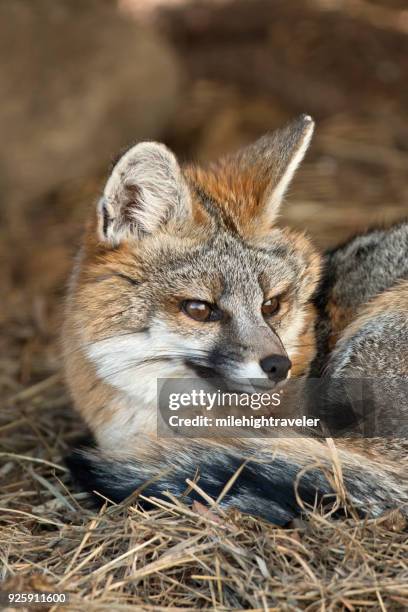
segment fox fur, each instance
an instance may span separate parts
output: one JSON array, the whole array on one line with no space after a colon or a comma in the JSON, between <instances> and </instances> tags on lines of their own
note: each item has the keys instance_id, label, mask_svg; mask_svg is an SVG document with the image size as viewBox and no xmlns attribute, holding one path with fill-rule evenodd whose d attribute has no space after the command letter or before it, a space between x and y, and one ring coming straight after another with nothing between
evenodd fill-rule
<instances>
[{"instance_id":1,"label":"fox fur","mask_svg":"<svg viewBox=\"0 0 408 612\"><path fill-rule=\"evenodd\" d=\"M302 511L302 501L312 505L333 495L333 447L322 441L305 437L213 440L159 439L156 433L156 378L190 377L214 375L231 382L254 379L272 387L271 372L264 367L265 360L277 355L289 365L283 375L296 377L323 376L329 379L365 376L391 378L408 377L408 222L402 222L391 228L368 232L322 255L305 235L277 225L280 206L291 180L310 143L314 125L310 117L304 116L237 153L204 168L192 165L180 166L172 152L159 143L138 143L120 158L88 223L68 291L63 332L65 377L76 407L96 439L96 447L75 451L68 463L81 486L117 502L140 490L144 496L163 496L167 492L193 500L197 493L186 481L195 480L215 501L236 472L236 479L219 501L222 507L234 507L283 525ZM361 510L375 515L408 501L405 440L391 438L385 438L337 440L337 452L348 495ZM218 317L204 322L188 317L182 307L187 299L211 305ZM406 420L406 398L400 398L398 385L388 398L387 410ZM265 318L262 307L271 298L280 305L275 313Z\"/></svg>"}]
</instances>

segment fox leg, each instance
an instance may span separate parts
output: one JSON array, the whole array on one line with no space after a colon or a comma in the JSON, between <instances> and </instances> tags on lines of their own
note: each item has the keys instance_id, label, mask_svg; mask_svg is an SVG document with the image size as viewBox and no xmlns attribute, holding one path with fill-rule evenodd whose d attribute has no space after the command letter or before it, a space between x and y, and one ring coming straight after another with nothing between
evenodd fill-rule
<instances>
[{"instance_id":1,"label":"fox leg","mask_svg":"<svg viewBox=\"0 0 408 612\"><path fill-rule=\"evenodd\" d=\"M390 289L378 295L362 308L353 322L347 326L337 343L325 369L323 380L325 392L315 416L320 416L331 432L349 431L352 435L360 428L355 440L356 444L379 454L384 458L396 458L401 468L408 463L408 280L396 284ZM347 388L361 391L359 412L354 414L346 392Z\"/></svg>"},{"instance_id":2,"label":"fox leg","mask_svg":"<svg viewBox=\"0 0 408 612\"><path fill-rule=\"evenodd\" d=\"M354 321L347 327L338 341L327 368L332 376L352 377L356 376L379 377L408 377L408 281L404 281L377 296L361 309L360 313Z\"/></svg>"}]
</instances>

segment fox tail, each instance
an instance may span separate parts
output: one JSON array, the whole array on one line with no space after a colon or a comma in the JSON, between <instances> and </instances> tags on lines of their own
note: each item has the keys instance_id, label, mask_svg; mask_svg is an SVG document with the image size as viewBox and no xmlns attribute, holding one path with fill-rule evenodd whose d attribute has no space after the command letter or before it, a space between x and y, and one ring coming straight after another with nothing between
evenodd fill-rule
<instances>
[{"instance_id":1,"label":"fox tail","mask_svg":"<svg viewBox=\"0 0 408 612\"><path fill-rule=\"evenodd\" d=\"M141 438L138 442L138 450L131 454L112 451L106 452L92 447L76 449L66 462L79 485L100 500L106 499L119 503L133 494L141 496L146 504L146 498L164 498L169 493L190 503L195 500L204 502L210 498L222 508L236 508L245 513L265 519L277 525L284 525L310 507L323 503L333 503L341 497L350 501L359 512L376 516L391 508L408 504L408 491L392 466L344 448L335 449L334 445L306 438L269 440L269 446L249 440L229 444L203 440L154 441ZM206 493L203 499L201 491Z\"/></svg>"}]
</instances>

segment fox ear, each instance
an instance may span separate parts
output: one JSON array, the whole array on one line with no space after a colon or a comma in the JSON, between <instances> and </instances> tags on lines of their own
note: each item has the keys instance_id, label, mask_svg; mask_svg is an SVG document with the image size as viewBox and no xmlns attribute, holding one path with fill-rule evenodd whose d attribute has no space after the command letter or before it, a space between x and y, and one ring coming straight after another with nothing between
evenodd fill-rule
<instances>
[{"instance_id":1,"label":"fox ear","mask_svg":"<svg viewBox=\"0 0 408 612\"><path fill-rule=\"evenodd\" d=\"M191 207L189 191L176 158L170 150L162 144L151 142L143 142L134 146L121 157L115 166L106 184L103 195L98 206L98 229L100 239L114 246L131 237L140 238L147 234L151 234L172 218L182 218L189 214Z\"/></svg>"},{"instance_id":2,"label":"fox ear","mask_svg":"<svg viewBox=\"0 0 408 612\"><path fill-rule=\"evenodd\" d=\"M243 170L253 175L256 182L261 215L266 217L268 221L273 221L277 214L285 193L310 143L314 128L314 122L310 116L304 114L283 128L263 137L242 151L239 155L239 163Z\"/></svg>"}]
</instances>

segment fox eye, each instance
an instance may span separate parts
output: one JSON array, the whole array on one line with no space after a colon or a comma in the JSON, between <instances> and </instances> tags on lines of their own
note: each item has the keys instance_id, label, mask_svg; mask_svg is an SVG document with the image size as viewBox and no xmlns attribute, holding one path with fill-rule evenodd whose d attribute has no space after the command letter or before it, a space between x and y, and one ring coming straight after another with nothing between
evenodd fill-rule
<instances>
[{"instance_id":1,"label":"fox eye","mask_svg":"<svg viewBox=\"0 0 408 612\"><path fill-rule=\"evenodd\" d=\"M185 300L182 304L182 310L191 318L199 322L207 322L216 320L220 318L218 312L214 306L204 301L194 300Z\"/></svg>"},{"instance_id":2,"label":"fox eye","mask_svg":"<svg viewBox=\"0 0 408 612\"><path fill-rule=\"evenodd\" d=\"M274 298L270 298L263 303L262 308L262 312L263 316L267 318L272 316L276 314L279 310L280 306L280 302L278 297L272 297Z\"/></svg>"}]
</instances>

